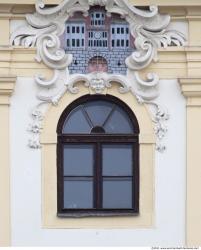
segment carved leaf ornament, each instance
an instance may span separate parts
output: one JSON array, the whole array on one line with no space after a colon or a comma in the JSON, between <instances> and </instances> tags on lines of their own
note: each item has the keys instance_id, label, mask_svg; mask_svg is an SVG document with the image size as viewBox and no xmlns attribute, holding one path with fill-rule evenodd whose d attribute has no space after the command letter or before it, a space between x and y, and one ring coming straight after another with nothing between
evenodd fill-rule
<instances>
[{"instance_id":1,"label":"carved leaf ornament","mask_svg":"<svg viewBox=\"0 0 201 250\"><path fill-rule=\"evenodd\" d=\"M97 94L101 94L107 88L111 87L112 82L116 82L121 85L120 92L124 93L130 90L140 103L145 103L154 107L153 121L155 124L155 132L157 136L157 150L163 152L166 147L160 143L168 130L164 124L169 117L167 113L154 100L159 94L158 92L159 78L155 73L148 73L146 82L139 77L139 71L147 67L153 61L157 62L157 57L158 49L162 47L165 48L172 45L177 46L183 46L186 41L184 35L178 31L174 30L168 30L168 26L170 22L170 16L159 14L157 6L151 6L146 10L135 7L127 0L63 0L58 6L49 8L45 6L42 0L38 0L35 5L36 11L34 14L26 14L26 24L19 28L11 34L11 44L15 46L36 47L37 51L36 59L39 63L42 62L54 71L54 77L50 80L46 80L43 76L39 75L35 77L36 84L41 87L37 97L44 104L48 102L56 105L67 90L68 91L75 94L80 90L74 85L78 82L83 82L85 86L90 88ZM135 49L130 56L126 59L127 75L117 75L98 72L87 74L69 74L68 67L71 63L73 59L72 54L66 54L61 45L59 37L64 33L66 21L77 12L81 12L84 16L88 16L88 12L91 6L95 5L104 6L107 12L107 15L118 14L129 23L131 35L135 38L134 43ZM29 142L30 148L40 148L39 136L42 128L40 124L42 115L40 110L36 109L33 113L33 121L29 129L32 133L34 137Z\"/></svg>"}]
</instances>

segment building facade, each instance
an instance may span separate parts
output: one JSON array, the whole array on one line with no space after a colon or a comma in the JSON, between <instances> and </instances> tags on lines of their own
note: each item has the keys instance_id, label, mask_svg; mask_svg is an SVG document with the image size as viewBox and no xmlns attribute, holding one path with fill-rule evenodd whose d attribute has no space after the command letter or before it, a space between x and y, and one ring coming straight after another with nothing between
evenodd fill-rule
<instances>
[{"instance_id":1,"label":"building facade","mask_svg":"<svg viewBox=\"0 0 201 250\"><path fill-rule=\"evenodd\" d=\"M128 0L101 1L46 0L44 4L32 0L8 1L0 0L0 7L0 54L0 203L0 246L159 246L163 247L182 246L199 246L201 242L200 158L201 138L201 77L200 73L201 63L201 5L199 0L185 1L176 0L172 1L137 1Z\"/></svg>"}]
</instances>

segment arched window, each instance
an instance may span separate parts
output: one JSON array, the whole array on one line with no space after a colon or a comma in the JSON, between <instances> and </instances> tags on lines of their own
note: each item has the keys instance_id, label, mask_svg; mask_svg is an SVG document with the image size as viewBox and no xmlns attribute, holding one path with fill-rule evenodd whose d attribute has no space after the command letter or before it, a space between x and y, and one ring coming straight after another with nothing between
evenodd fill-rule
<instances>
[{"instance_id":1,"label":"arched window","mask_svg":"<svg viewBox=\"0 0 201 250\"><path fill-rule=\"evenodd\" d=\"M106 59L100 56L96 56L94 57L89 60L88 67L88 71L89 73L94 72L107 72L108 70L108 65Z\"/></svg>"},{"instance_id":2,"label":"arched window","mask_svg":"<svg viewBox=\"0 0 201 250\"><path fill-rule=\"evenodd\" d=\"M78 99L68 106L61 116L57 130L58 136L57 155L58 173L58 216L69 217L129 215L133 215L139 213L139 146L138 142L139 128L137 120L135 116L129 107L117 98L112 96L93 95L93 96L88 95Z\"/></svg>"}]
</instances>

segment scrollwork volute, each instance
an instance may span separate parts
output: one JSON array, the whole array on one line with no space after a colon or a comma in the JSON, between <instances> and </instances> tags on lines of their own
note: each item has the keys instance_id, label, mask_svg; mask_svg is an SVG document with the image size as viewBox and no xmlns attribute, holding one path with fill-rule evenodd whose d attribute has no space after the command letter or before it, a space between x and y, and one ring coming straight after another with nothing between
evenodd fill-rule
<instances>
[{"instance_id":1,"label":"scrollwork volute","mask_svg":"<svg viewBox=\"0 0 201 250\"><path fill-rule=\"evenodd\" d=\"M26 25L19 28L11 34L11 44L19 46L32 47L37 46L37 51L36 60L43 63L54 71L54 77L50 80L46 80L44 76L39 75L35 77L36 84L40 86L40 90L37 96L39 100L45 103L49 102L56 106L66 91L76 94L80 90L74 85L78 82L82 82L96 93L101 94L106 88L110 88L112 83L116 82L121 85L120 92L124 93L131 91L140 103L145 103L155 107L153 121L156 125L155 128L158 139L157 149L162 152L165 148L160 142L164 136L167 130L163 124L168 118L167 112L164 112L153 100L159 95L158 90L159 79L157 75L153 73L147 74L147 81L141 80L139 71L147 67L152 62L157 60L157 54L160 47L167 47L173 45L182 47L185 43L185 38L183 34L178 31L167 29L170 22L170 16L159 14L157 6L151 6L146 10L140 9L134 6L127 0L63 0L57 7L46 8L42 0L38 0L35 5L36 9L36 13L26 15ZM114 75L101 72L83 75L79 74L70 75L68 71L68 67L72 61L72 55L66 53L61 48L59 36L64 33L65 23L75 12L80 12L87 17L90 7L95 5L104 6L108 15L114 14L118 14L129 23L131 33L134 38L135 51L126 59L127 75ZM39 141L35 140L29 142L30 146L34 148L39 148ZM35 127L39 128L30 131L35 135L41 132L40 124L31 128ZM40 119L32 114L34 117L34 122L38 124Z\"/></svg>"}]
</instances>

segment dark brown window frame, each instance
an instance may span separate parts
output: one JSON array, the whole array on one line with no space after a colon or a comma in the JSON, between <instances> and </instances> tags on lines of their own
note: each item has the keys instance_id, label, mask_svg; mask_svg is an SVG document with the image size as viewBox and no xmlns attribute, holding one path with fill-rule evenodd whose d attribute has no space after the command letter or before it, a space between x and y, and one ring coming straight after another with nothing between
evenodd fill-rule
<instances>
[{"instance_id":1,"label":"dark brown window frame","mask_svg":"<svg viewBox=\"0 0 201 250\"><path fill-rule=\"evenodd\" d=\"M62 114L58 123L57 132L58 136L57 151L57 217L79 217L102 216L124 216L139 215L139 131L139 126L136 118L132 110L124 103L119 99L113 96L109 95L86 95L79 98L67 107ZM64 180L63 171L64 173L63 164L63 146L66 144L93 144L95 149L94 152L94 156L96 160L96 166L94 166L95 172L93 176L93 185L94 195L93 199L95 208L91 209L64 209ZM117 145L117 144L121 145L123 144L128 145L132 145L133 149L133 175L128 177L132 179L132 198L132 209L108 209L102 208L102 186L103 182L101 158L101 144L113 144ZM103 100L115 103L115 104L124 109L127 113L133 125L134 133L132 134L62 134L64 124L67 117L72 110L83 103L88 102L94 100ZM126 176L119 176L119 178L129 178ZM76 178L80 178L77 175ZM110 177L111 178L117 178L115 177Z\"/></svg>"}]
</instances>

